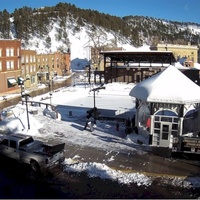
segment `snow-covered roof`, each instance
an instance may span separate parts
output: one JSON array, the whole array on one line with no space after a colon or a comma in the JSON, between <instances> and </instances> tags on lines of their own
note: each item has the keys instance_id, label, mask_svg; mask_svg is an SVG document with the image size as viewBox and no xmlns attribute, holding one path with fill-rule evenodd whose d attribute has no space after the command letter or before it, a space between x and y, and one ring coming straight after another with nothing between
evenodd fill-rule
<instances>
[{"instance_id":1,"label":"snow-covered roof","mask_svg":"<svg viewBox=\"0 0 200 200\"><path fill-rule=\"evenodd\" d=\"M144 101L148 102L152 102L171 103L182 104L199 103L200 101L200 87L191 80L181 72L175 67L170 65L170 66L163 71L143 81L138 84L130 91L129 95L137 98Z\"/></svg>"}]
</instances>

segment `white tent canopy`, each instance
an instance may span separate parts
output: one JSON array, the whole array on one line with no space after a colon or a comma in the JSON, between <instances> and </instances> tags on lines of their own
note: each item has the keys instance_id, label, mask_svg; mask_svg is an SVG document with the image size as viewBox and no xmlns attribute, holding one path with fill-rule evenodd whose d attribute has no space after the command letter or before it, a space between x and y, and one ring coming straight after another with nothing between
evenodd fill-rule
<instances>
[{"instance_id":1,"label":"white tent canopy","mask_svg":"<svg viewBox=\"0 0 200 200\"><path fill-rule=\"evenodd\" d=\"M200 87L191 80L181 72L175 67L174 66L170 66L163 71L143 81L138 84L130 91L129 95L146 102L155 102L166 103L183 104L200 103Z\"/></svg>"}]
</instances>

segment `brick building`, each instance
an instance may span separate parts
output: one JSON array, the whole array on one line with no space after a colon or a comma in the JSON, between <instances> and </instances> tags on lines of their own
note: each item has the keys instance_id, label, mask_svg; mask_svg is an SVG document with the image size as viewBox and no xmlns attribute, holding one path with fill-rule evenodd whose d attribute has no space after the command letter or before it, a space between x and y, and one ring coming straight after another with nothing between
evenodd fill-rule
<instances>
[{"instance_id":1,"label":"brick building","mask_svg":"<svg viewBox=\"0 0 200 200\"><path fill-rule=\"evenodd\" d=\"M47 54L40 54L36 55L37 70L37 74L38 82L44 83L49 82L53 79L51 78L58 75L63 76L68 75L70 72L70 53L66 53L56 52L55 53Z\"/></svg>"},{"instance_id":2,"label":"brick building","mask_svg":"<svg viewBox=\"0 0 200 200\"><path fill-rule=\"evenodd\" d=\"M21 50L21 73L22 77L24 80L24 86L27 87L35 86L37 83L37 78L36 74L37 70L36 61L36 51L32 50Z\"/></svg>"},{"instance_id":3,"label":"brick building","mask_svg":"<svg viewBox=\"0 0 200 200\"><path fill-rule=\"evenodd\" d=\"M19 88L18 84L21 77L21 41L19 40L0 40L0 82L1 80L0 89L0 93L8 92L17 90Z\"/></svg>"}]
</instances>

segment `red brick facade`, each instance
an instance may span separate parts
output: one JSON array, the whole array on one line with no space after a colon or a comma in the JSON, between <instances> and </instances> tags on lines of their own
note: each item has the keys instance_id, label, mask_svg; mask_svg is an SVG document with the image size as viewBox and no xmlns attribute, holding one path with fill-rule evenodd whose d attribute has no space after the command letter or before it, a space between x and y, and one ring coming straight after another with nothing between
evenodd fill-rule
<instances>
[{"instance_id":1,"label":"red brick facade","mask_svg":"<svg viewBox=\"0 0 200 200\"><path fill-rule=\"evenodd\" d=\"M18 82L18 78L21 77L21 41L19 40L0 40L0 93L7 92L19 89Z\"/></svg>"}]
</instances>

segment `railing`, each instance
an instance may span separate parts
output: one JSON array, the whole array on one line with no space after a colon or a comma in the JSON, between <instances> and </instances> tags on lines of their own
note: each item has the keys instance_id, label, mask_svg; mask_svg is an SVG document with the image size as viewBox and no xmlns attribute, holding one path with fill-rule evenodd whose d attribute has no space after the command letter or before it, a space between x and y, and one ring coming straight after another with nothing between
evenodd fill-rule
<instances>
[{"instance_id":1,"label":"railing","mask_svg":"<svg viewBox=\"0 0 200 200\"><path fill-rule=\"evenodd\" d=\"M52 110L56 110L56 107L53 105L49 103L40 102L31 100L26 100L28 101L24 100L21 101L23 105L25 103L26 105L26 102L31 104L32 107L35 103L36 104L40 107L42 106L40 105L45 105L46 108L51 107Z\"/></svg>"}]
</instances>

